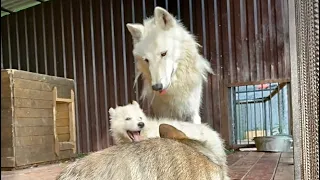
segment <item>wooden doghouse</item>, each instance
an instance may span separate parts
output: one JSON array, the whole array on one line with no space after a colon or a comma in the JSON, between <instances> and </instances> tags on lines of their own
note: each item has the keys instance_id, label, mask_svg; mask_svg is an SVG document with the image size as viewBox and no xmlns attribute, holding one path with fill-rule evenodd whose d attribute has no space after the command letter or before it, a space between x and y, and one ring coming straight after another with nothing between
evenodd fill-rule
<instances>
[{"instance_id":1,"label":"wooden doghouse","mask_svg":"<svg viewBox=\"0 0 320 180\"><path fill-rule=\"evenodd\" d=\"M76 152L74 92L74 81L70 79L62 78L39 74L22 71L9 69L1 71L1 168L12 168L26 166L33 164L54 161L74 157Z\"/></svg>"}]
</instances>

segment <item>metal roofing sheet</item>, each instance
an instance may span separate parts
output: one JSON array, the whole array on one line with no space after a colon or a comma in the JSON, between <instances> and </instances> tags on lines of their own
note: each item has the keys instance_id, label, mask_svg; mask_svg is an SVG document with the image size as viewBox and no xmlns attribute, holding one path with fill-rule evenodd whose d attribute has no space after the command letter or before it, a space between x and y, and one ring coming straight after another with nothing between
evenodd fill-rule
<instances>
[{"instance_id":1,"label":"metal roofing sheet","mask_svg":"<svg viewBox=\"0 0 320 180\"><path fill-rule=\"evenodd\" d=\"M42 2L49 1L47 0L1 0L1 17L2 17L11 13L20 11L39 4Z\"/></svg>"}]
</instances>

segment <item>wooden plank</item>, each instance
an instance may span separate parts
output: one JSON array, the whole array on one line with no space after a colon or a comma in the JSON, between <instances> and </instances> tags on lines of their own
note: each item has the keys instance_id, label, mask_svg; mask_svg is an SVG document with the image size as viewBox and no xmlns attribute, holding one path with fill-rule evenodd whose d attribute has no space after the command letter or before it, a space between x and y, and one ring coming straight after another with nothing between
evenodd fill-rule
<instances>
[{"instance_id":1,"label":"wooden plank","mask_svg":"<svg viewBox=\"0 0 320 180\"><path fill-rule=\"evenodd\" d=\"M56 127L57 127L56 119L57 115L56 106L57 93L57 89L58 88L54 87L52 92L53 106L53 116L54 132L54 150L56 155L59 156L59 139L57 133Z\"/></svg>"},{"instance_id":2,"label":"wooden plank","mask_svg":"<svg viewBox=\"0 0 320 180\"><path fill-rule=\"evenodd\" d=\"M51 117L47 118L41 118L43 117L37 118L30 118L20 117L16 117L15 122L14 122L16 127L23 127L40 126L53 126L53 119Z\"/></svg>"},{"instance_id":3,"label":"wooden plank","mask_svg":"<svg viewBox=\"0 0 320 180\"><path fill-rule=\"evenodd\" d=\"M61 142L59 143L60 147L60 152L64 150L66 150L73 149L75 145L71 142Z\"/></svg>"},{"instance_id":4,"label":"wooden plank","mask_svg":"<svg viewBox=\"0 0 320 180\"><path fill-rule=\"evenodd\" d=\"M59 134L57 135L58 139L58 142L63 142L68 141L69 143L70 139L70 134L69 133L67 134Z\"/></svg>"},{"instance_id":5,"label":"wooden plank","mask_svg":"<svg viewBox=\"0 0 320 180\"><path fill-rule=\"evenodd\" d=\"M23 156L27 156L27 157L33 154L37 153L50 152L54 152L54 144L50 143L52 144L42 144L26 146L19 146L15 147L15 151L17 158Z\"/></svg>"},{"instance_id":6,"label":"wooden plank","mask_svg":"<svg viewBox=\"0 0 320 180\"><path fill-rule=\"evenodd\" d=\"M58 97L69 98L70 98L70 90L74 88L74 84L72 83L65 85L61 85L56 83L52 83L43 81L37 81L26 79L15 78L14 80L14 84L15 88L21 88L35 90L43 91L52 92L53 88L56 87L57 87L57 91ZM61 81L66 79L62 79L58 81Z\"/></svg>"},{"instance_id":7,"label":"wooden plank","mask_svg":"<svg viewBox=\"0 0 320 180\"><path fill-rule=\"evenodd\" d=\"M18 118L22 117L29 118L49 118L53 116L53 113L51 108L41 109L25 108L15 108L15 117Z\"/></svg>"},{"instance_id":8,"label":"wooden plank","mask_svg":"<svg viewBox=\"0 0 320 180\"><path fill-rule=\"evenodd\" d=\"M1 148L1 157L13 157L14 155L13 151L13 147L8 147L6 148Z\"/></svg>"},{"instance_id":9,"label":"wooden plank","mask_svg":"<svg viewBox=\"0 0 320 180\"><path fill-rule=\"evenodd\" d=\"M59 119L66 119L67 118L68 120L69 116L69 112L67 111L56 111L56 118Z\"/></svg>"},{"instance_id":10,"label":"wooden plank","mask_svg":"<svg viewBox=\"0 0 320 180\"><path fill-rule=\"evenodd\" d=\"M10 73L6 72L3 72L2 70L1 75L1 82L5 81L9 81L9 79L11 78L10 75L11 77Z\"/></svg>"},{"instance_id":11,"label":"wooden plank","mask_svg":"<svg viewBox=\"0 0 320 180\"><path fill-rule=\"evenodd\" d=\"M63 118L61 119L57 119L56 122L56 127L69 126L69 119L67 118Z\"/></svg>"},{"instance_id":12,"label":"wooden plank","mask_svg":"<svg viewBox=\"0 0 320 180\"><path fill-rule=\"evenodd\" d=\"M57 112L68 111L68 104L70 103L57 103L56 106L56 110Z\"/></svg>"},{"instance_id":13,"label":"wooden plank","mask_svg":"<svg viewBox=\"0 0 320 180\"><path fill-rule=\"evenodd\" d=\"M10 83L11 81L8 76L6 77L1 77L1 81L2 85L4 85L6 87L10 87Z\"/></svg>"},{"instance_id":14,"label":"wooden plank","mask_svg":"<svg viewBox=\"0 0 320 180\"><path fill-rule=\"evenodd\" d=\"M7 109L1 108L1 128L5 127L10 128L12 127L12 122L13 116L12 111L11 109Z\"/></svg>"},{"instance_id":15,"label":"wooden plank","mask_svg":"<svg viewBox=\"0 0 320 180\"><path fill-rule=\"evenodd\" d=\"M75 91L71 90L71 98L72 102L69 105L69 121L70 125L69 123L70 133L70 141L74 143L73 153L76 153L77 148L76 143L76 134L75 115L75 111L74 100L75 100L74 96L74 92Z\"/></svg>"},{"instance_id":16,"label":"wooden plank","mask_svg":"<svg viewBox=\"0 0 320 180\"><path fill-rule=\"evenodd\" d=\"M1 97L1 109L6 108L11 108L12 106L12 98L10 97Z\"/></svg>"},{"instance_id":17,"label":"wooden plank","mask_svg":"<svg viewBox=\"0 0 320 180\"><path fill-rule=\"evenodd\" d=\"M54 144L54 136L52 135L45 135L43 136L30 136L16 137L15 140L15 147L24 146L37 145L50 144Z\"/></svg>"},{"instance_id":18,"label":"wooden plank","mask_svg":"<svg viewBox=\"0 0 320 180\"><path fill-rule=\"evenodd\" d=\"M50 84L45 82L36 81L25 79L15 78L13 79L14 87L16 88L20 88L33 90L46 91L51 92L53 87L54 86Z\"/></svg>"},{"instance_id":19,"label":"wooden plank","mask_svg":"<svg viewBox=\"0 0 320 180\"><path fill-rule=\"evenodd\" d=\"M1 78L6 79L4 78L9 78L10 74L11 74L9 69L1 69Z\"/></svg>"},{"instance_id":20,"label":"wooden plank","mask_svg":"<svg viewBox=\"0 0 320 180\"><path fill-rule=\"evenodd\" d=\"M11 85L5 82L0 82L4 84L1 84L1 98L6 97L10 97L8 98L12 97L12 88L9 86Z\"/></svg>"},{"instance_id":21,"label":"wooden plank","mask_svg":"<svg viewBox=\"0 0 320 180\"><path fill-rule=\"evenodd\" d=\"M56 130L58 135L61 134L68 134L69 132L69 127L67 126L63 126L65 127L56 127Z\"/></svg>"},{"instance_id":22,"label":"wooden plank","mask_svg":"<svg viewBox=\"0 0 320 180\"><path fill-rule=\"evenodd\" d=\"M36 99L45 100L52 100L52 93L50 92L44 91L34 90L19 88L14 88L14 96L20 98Z\"/></svg>"},{"instance_id":23,"label":"wooden plank","mask_svg":"<svg viewBox=\"0 0 320 180\"><path fill-rule=\"evenodd\" d=\"M248 154L236 162L231 166L229 166L231 179L242 179L258 161L264 154L265 153L259 152L249 152Z\"/></svg>"},{"instance_id":24,"label":"wooden plank","mask_svg":"<svg viewBox=\"0 0 320 180\"><path fill-rule=\"evenodd\" d=\"M64 150L60 151L60 154L58 158L60 160L70 158L72 158L78 156L74 153L72 152L74 151L67 149L69 150Z\"/></svg>"},{"instance_id":25,"label":"wooden plank","mask_svg":"<svg viewBox=\"0 0 320 180\"><path fill-rule=\"evenodd\" d=\"M38 163L43 162L52 161L56 159L56 157L54 153L54 144L46 144L42 145L33 145L28 147L24 146L16 147L16 162L17 166L20 166L34 163Z\"/></svg>"},{"instance_id":26,"label":"wooden plank","mask_svg":"<svg viewBox=\"0 0 320 180\"><path fill-rule=\"evenodd\" d=\"M13 147L13 135L12 128L1 127L1 148L8 148Z\"/></svg>"},{"instance_id":27,"label":"wooden plank","mask_svg":"<svg viewBox=\"0 0 320 180\"><path fill-rule=\"evenodd\" d=\"M17 70L12 70L13 78L25 79L29 80L42 82L46 82L50 84L55 84L59 85L72 86L74 85L74 81L71 79L64 78L52 76L41 74L34 73L25 71Z\"/></svg>"},{"instance_id":28,"label":"wooden plank","mask_svg":"<svg viewBox=\"0 0 320 180\"><path fill-rule=\"evenodd\" d=\"M53 133L53 126L44 126L42 127L15 127L15 137L29 136L33 136L48 135L52 135Z\"/></svg>"},{"instance_id":29,"label":"wooden plank","mask_svg":"<svg viewBox=\"0 0 320 180\"><path fill-rule=\"evenodd\" d=\"M15 158L13 157L1 157L1 168L8 167L15 167Z\"/></svg>"},{"instance_id":30,"label":"wooden plank","mask_svg":"<svg viewBox=\"0 0 320 180\"><path fill-rule=\"evenodd\" d=\"M63 98L57 98L56 101L58 102L67 103L71 103L72 102L71 99Z\"/></svg>"},{"instance_id":31,"label":"wooden plank","mask_svg":"<svg viewBox=\"0 0 320 180\"><path fill-rule=\"evenodd\" d=\"M51 162L56 160L56 156L55 156L54 152L44 152L42 153L30 154L27 156L17 156L16 159L16 165L17 167L22 166L33 164L41 163L46 162Z\"/></svg>"},{"instance_id":32,"label":"wooden plank","mask_svg":"<svg viewBox=\"0 0 320 180\"><path fill-rule=\"evenodd\" d=\"M28 108L50 108L51 110L52 106L52 100L47 100L31 99L21 98L15 97L14 100L14 105L15 107Z\"/></svg>"},{"instance_id":33,"label":"wooden plank","mask_svg":"<svg viewBox=\"0 0 320 180\"><path fill-rule=\"evenodd\" d=\"M244 177L244 179L254 179L258 176L260 180L269 180L273 178L280 156L280 153L264 153L264 154L259 160Z\"/></svg>"}]
</instances>

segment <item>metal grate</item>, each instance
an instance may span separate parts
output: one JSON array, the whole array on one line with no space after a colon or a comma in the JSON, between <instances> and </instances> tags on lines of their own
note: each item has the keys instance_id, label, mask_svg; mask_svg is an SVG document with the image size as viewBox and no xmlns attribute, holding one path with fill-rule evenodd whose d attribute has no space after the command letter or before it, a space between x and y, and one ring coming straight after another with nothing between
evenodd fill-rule
<instances>
[{"instance_id":1,"label":"metal grate","mask_svg":"<svg viewBox=\"0 0 320 180\"><path fill-rule=\"evenodd\" d=\"M233 130L233 143L237 145L250 144L254 144L253 139L254 137L274 135L282 134L289 135L290 131L288 93L289 83L285 82L286 83L274 83L255 85L251 85L232 87L230 88L231 106L232 104L231 110Z\"/></svg>"}]
</instances>

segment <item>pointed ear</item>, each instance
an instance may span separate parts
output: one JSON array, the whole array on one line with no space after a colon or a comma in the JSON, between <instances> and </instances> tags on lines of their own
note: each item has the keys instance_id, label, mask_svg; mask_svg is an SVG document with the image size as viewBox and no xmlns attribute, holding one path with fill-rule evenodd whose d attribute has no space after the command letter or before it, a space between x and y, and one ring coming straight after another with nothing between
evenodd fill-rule
<instances>
[{"instance_id":1,"label":"pointed ear","mask_svg":"<svg viewBox=\"0 0 320 180\"><path fill-rule=\"evenodd\" d=\"M115 115L115 109L111 107L111 109L110 107L108 111L109 113L110 118L111 117Z\"/></svg>"},{"instance_id":2,"label":"pointed ear","mask_svg":"<svg viewBox=\"0 0 320 180\"><path fill-rule=\"evenodd\" d=\"M160 7L156 7L154 10L154 16L156 25L160 26L162 29L167 30L174 26L176 24L176 20L175 19L169 12L164 9Z\"/></svg>"},{"instance_id":3,"label":"pointed ear","mask_svg":"<svg viewBox=\"0 0 320 180\"><path fill-rule=\"evenodd\" d=\"M134 105L140 108L140 107L139 103L134 100L132 102L133 106Z\"/></svg>"},{"instance_id":4,"label":"pointed ear","mask_svg":"<svg viewBox=\"0 0 320 180\"><path fill-rule=\"evenodd\" d=\"M166 124L160 124L159 129L159 133L161 138L178 139L176 140L183 139L187 139L188 137L181 131L170 125Z\"/></svg>"},{"instance_id":5,"label":"pointed ear","mask_svg":"<svg viewBox=\"0 0 320 180\"><path fill-rule=\"evenodd\" d=\"M144 30L144 26L142 24L134 23L127 23L126 26L130 33L131 33L132 37L135 42L140 41L141 38L143 34Z\"/></svg>"}]
</instances>

